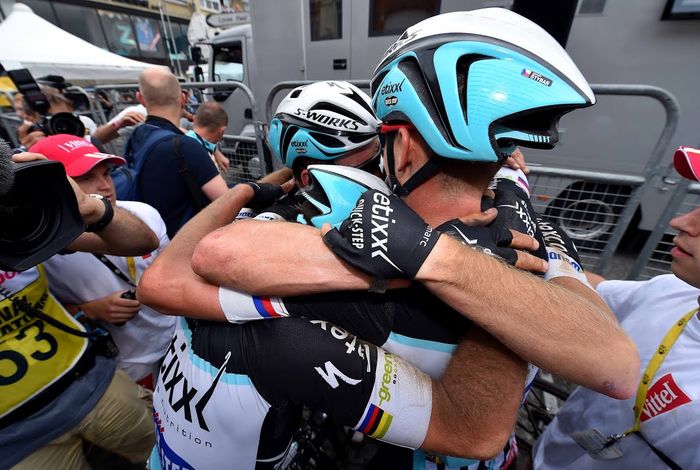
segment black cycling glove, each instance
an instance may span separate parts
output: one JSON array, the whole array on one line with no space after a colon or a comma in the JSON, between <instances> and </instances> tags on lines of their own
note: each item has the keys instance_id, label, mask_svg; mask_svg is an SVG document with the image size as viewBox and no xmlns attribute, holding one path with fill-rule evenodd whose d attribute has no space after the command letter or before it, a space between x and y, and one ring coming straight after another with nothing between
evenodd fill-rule
<instances>
[{"instance_id":1,"label":"black cycling glove","mask_svg":"<svg viewBox=\"0 0 700 470\"><path fill-rule=\"evenodd\" d=\"M285 193L281 186L269 183L247 182L246 184L252 188L254 192L253 198L248 202L247 206L258 212L262 209L271 205Z\"/></svg>"},{"instance_id":2,"label":"black cycling glove","mask_svg":"<svg viewBox=\"0 0 700 470\"><path fill-rule=\"evenodd\" d=\"M296 221L297 217L300 212L300 208L299 203L295 195L287 193L278 199L270 206L264 209L259 215L274 214L287 221Z\"/></svg>"},{"instance_id":3,"label":"black cycling glove","mask_svg":"<svg viewBox=\"0 0 700 470\"><path fill-rule=\"evenodd\" d=\"M324 241L338 257L355 267L372 275L378 279L390 279L395 278L414 279L417 273L434 246L440 234L423 221L418 215L396 196L387 196L377 190L371 190L364 193L351 213L349 219L342 223L340 230L333 229L324 236Z\"/></svg>"},{"instance_id":4,"label":"black cycling glove","mask_svg":"<svg viewBox=\"0 0 700 470\"><path fill-rule=\"evenodd\" d=\"M518 259L516 251L509 247L512 241L512 235L510 230L491 226L486 227L482 226L475 227L466 225L458 219L454 219L443 224L437 228L438 231L449 235L466 245L476 249L488 255L496 257L503 260L508 264L514 266Z\"/></svg>"},{"instance_id":5,"label":"black cycling glove","mask_svg":"<svg viewBox=\"0 0 700 470\"><path fill-rule=\"evenodd\" d=\"M495 186L494 191L495 195L494 204L498 211L496 219L488 226L503 230L511 229L530 236L536 239L539 244L539 248L531 254L541 259L547 260L544 240L537 226L536 220L537 216L527 194L518 184L511 180L505 178L495 180Z\"/></svg>"}]
</instances>

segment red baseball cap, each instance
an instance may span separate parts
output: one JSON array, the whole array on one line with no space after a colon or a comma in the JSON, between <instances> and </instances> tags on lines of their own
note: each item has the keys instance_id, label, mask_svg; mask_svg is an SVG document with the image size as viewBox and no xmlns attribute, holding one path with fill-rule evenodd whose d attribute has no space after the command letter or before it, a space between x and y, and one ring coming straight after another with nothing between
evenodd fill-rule
<instances>
[{"instance_id":1,"label":"red baseball cap","mask_svg":"<svg viewBox=\"0 0 700 470\"><path fill-rule=\"evenodd\" d=\"M681 176L694 181L700 181L700 150L690 147L680 146L674 153L673 161L675 169Z\"/></svg>"},{"instance_id":2,"label":"red baseball cap","mask_svg":"<svg viewBox=\"0 0 700 470\"><path fill-rule=\"evenodd\" d=\"M71 177L78 177L84 175L101 162L113 163L119 165L126 163L124 158L114 155L102 153L93 145L85 139L73 135L63 134L56 134L58 135L49 136L39 141L29 149L30 152L42 154L50 160L59 161L64 165L67 175Z\"/></svg>"}]
</instances>

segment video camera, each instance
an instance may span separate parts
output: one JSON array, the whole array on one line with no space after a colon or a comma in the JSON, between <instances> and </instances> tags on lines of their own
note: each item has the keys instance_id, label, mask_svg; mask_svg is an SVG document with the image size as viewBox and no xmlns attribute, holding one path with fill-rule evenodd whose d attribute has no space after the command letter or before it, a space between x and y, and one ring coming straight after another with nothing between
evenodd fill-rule
<instances>
[{"instance_id":1,"label":"video camera","mask_svg":"<svg viewBox=\"0 0 700 470\"><path fill-rule=\"evenodd\" d=\"M7 271L23 271L42 262L60 251L84 231L84 225L73 190L66 177L65 169L60 162L41 160L23 163L14 163L11 159L12 152L7 144L0 138L0 221L0 269Z\"/></svg>"},{"instance_id":2,"label":"video camera","mask_svg":"<svg viewBox=\"0 0 700 470\"><path fill-rule=\"evenodd\" d=\"M76 115L68 112L62 112L49 116L48 113L50 106L49 100L45 95L36 81L27 69L7 70L8 75L15 85L19 92L23 94L25 102L28 108L41 116L40 122L33 125L27 132L42 131L45 135L67 134L85 137L85 126ZM62 77L52 77L55 78L60 78L62 83Z\"/></svg>"}]
</instances>

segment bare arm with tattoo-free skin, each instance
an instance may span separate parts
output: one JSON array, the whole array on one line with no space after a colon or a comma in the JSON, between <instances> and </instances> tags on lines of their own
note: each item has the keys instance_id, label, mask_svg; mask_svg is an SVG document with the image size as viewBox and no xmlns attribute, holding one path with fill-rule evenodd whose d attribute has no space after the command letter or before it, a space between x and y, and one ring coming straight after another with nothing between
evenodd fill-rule
<instances>
[{"instance_id":1,"label":"bare arm with tattoo-free skin","mask_svg":"<svg viewBox=\"0 0 700 470\"><path fill-rule=\"evenodd\" d=\"M467 316L492 334L522 358L565 379L615 398L626 399L634 393L638 381L639 360L636 348L631 340L620 328L611 312L595 292L572 278L556 278L547 283L534 276L514 270L473 250L467 250L456 240L443 236L439 240L415 278L453 308ZM514 302L499 289L493 289L494 281L503 286L519 285L519 302ZM566 295L573 291L579 295Z\"/></svg>"},{"instance_id":2,"label":"bare arm with tattoo-free skin","mask_svg":"<svg viewBox=\"0 0 700 470\"><path fill-rule=\"evenodd\" d=\"M191 259L194 249L199 240L214 229L231 223L240 210L254 195L253 188L244 184L238 184L213 202L181 228L167 247L144 273L138 285L137 296L140 301L163 313L177 315L186 315L190 317L226 321L225 317L218 301L218 286L205 281L191 270Z\"/></svg>"},{"instance_id":3,"label":"bare arm with tattoo-free skin","mask_svg":"<svg viewBox=\"0 0 700 470\"><path fill-rule=\"evenodd\" d=\"M636 348L619 327L609 309L597 301L595 292L582 285L578 295L573 295L556 280L547 283L529 274L518 271L463 245L449 237L441 237L416 278L445 302L489 332L523 359L565 379L617 398L630 397L636 385L639 364ZM224 227L205 237L195 249L192 261L194 271L211 282L258 295L294 295L340 290L367 290L370 286L370 276L359 272L337 258L326 246L317 230L299 225L287 227L252 221ZM518 301L505 294L508 286L518 286ZM266 250L254 249L263 245ZM302 271L304 276L293 274ZM256 269L245 268L255 265Z\"/></svg>"}]
</instances>

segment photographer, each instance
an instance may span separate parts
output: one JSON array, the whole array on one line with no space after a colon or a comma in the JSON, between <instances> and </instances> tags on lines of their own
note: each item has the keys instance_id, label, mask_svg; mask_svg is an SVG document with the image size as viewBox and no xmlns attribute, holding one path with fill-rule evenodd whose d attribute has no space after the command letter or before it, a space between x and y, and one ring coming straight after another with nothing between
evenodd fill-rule
<instances>
[{"instance_id":1,"label":"photographer","mask_svg":"<svg viewBox=\"0 0 700 470\"><path fill-rule=\"evenodd\" d=\"M112 205L128 210L149 226L160 239L159 249L141 256L98 256L88 253L64 253L53 256L44 263L54 295L71 311L79 311L108 330L119 348L119 354L116 359L118 366L140 385L152 390L158 363L163 356L172 337L175 321L173 317L164 315L135 300L134 291L143 272L169 243L164 222L156 210L148 205L134 201L117 201L113 182L110 174L111 166L126 163L121 157L99 153L95 147L83 139L68 135L56 135L45 138L31 149L44 155L50 160L59 161L65 166L67 175L74 178L79 187L86 192L99 194L109 199Z\"/></svg>"},{"instance_id":2,"label":"photographer","mask_svg":"<svg viewBox=\"0 0 700 470\"><path fill-rule=\"evenodd\" d=\"M99 332L89 330L69 314L52 295L43 265L39 265L22 271L0 270L0 310L4 313L0 322L0 392L0 468L89 468L82 450L83 438L135 462L144 462L153 441L150 394L130 380L124 372L117 369L107 341L99 341ZM158 238L137 218L120 208L113 208L108 200L85 193L68 177L82 219L87 231L69 244L68 249L125 255L140 255L154 250L158 245ZM0 151L0 184L0 194L17 190L12 184L13 168L6 158L8 150L4 144ZM4 220L5 228L22 224L23 214L15 214L9 207L1 207L11 199L0 199L0 208L9 220ZM25 153L13 156L15 163L44 159L42 155ZM13 254L2 252L0 257L3 265ZM34 190L40 194L46 189L38 186ZM76 204L65 200L66 205Z\"/></svg>"},{"instance_id":3,"label":"photographer","mask_svg":"<svg viewBox=\"0 0 700 470\"><path fill-rule=\"evenodd\" d=\"M144 118L137 113L131 113L124 117L117 125L110 123L99 126L88 116L80 115L75 115L73 102L57 89L49 86L41 85L40 89L49 104L47 113L50 119L62 112L61 118L65 121L61 125L53 126L49 125L50 121L46 118L42 124L23 123L18 129L18 139L27 150L47 135L58 133L51 127L58 127L62 133L67 133L95 141L98 144L105 144L119 136L118 130L123 127L129 126L143 122ZM72 120L68 115L74 116Z\"/></svg>"}]
</instances>

